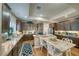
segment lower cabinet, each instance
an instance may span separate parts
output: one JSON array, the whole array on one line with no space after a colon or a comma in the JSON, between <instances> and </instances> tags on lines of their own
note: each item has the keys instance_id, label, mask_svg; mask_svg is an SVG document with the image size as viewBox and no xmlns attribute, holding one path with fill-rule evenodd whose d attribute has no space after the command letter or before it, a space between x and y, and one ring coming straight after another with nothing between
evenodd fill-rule
<instances>
[{"instance_id":1,"label":"lower cabinet","mask_svg":"<svg viewBox=\"0 0 79 59\"><path fill-rule=\"evenodd\" d=\"M79 38L73 37L64 36L60 35L56 35L58 39L67 38L71 39L72 40L75 45L76 43L76 47L78 47L79 49Z\"/></svg>"}]
</instances>

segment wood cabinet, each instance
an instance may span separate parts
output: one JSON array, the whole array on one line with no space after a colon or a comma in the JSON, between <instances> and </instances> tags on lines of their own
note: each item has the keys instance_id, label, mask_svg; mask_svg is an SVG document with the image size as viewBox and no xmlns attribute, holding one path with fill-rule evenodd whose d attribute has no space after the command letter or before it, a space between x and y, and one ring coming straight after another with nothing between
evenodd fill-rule
<instances>
[{"instance_id":1,"label":"wood cabinet","mask_svg":"<svg viewBox=\"0 0 79 59\"><path fill-rule=\"evenodd\" d=\"M63 21L61 24L61 30L65 30L65 23Z\"/></svg>"},{"instance_id":2,"label":"wood cabinet","mask_svg":"<svg viewBox=\"0 0 79 59\"><path fill-rule=\"evenodd\" d=\"M57 23L56 22L56 26L53 26L57 29L55 30L61 30L72 31L70 30L75 31L79 31L79 20L75 19L73 20L71 19L69 20Z\"/></svg>"},{"instance_id":3,"label":"wood cabinet","mask_svg":"<svg viewBox=\"0 0 79 59\"><path fill-rule=\"evenodd\" d=\"M57 23L53 23L53 25L54 29L53 27L54 30L58 30L58 26Z\"/></svg>"},{"instance_id":4,"label":"wood cabinet","mask_svg":"<svg viewBox=\"0 0 79 59\"><path fill-rule=\"evenodd\" d=\"M58 22L57 25L57 30L58 30L62 29L59 27L61 26Z\"/></svg>"},{"instance_id":5,"label":"wood cabinet","mask_svg":"<svg viewBox=\"0 0 79 59\"><path fill-rule=\"evenodd\" d=\"M64 22L65 31L66 30L71 30L71 22L69 21L68 21Z\"/></svg>"},{"instance_id":6,"label":"wood cabinet","mask_svg":"<svg viewBox=\"0 0 79 59\"><path fill-rule=\"evenodd\" d=\"M74 20L71 19L63 22L57 23L55 24L57 24L56 27L59 32L59 30L68 31L79 31L79 19L72 19ZM56 35L58 39L67 38L71 39L72 40L74 41L72 42L76 44L76 47L79 47L79 38L71 36L72 37L68 36L58 35ZM62 24L61 25L61 23L62 23ZM54 27L55 27L55 26L54 25ZM74 33L73 32L73 34L74 34Z\"/></svg>"},{"instance_id":7,"label":"wood cabinet","mask_svg":"<svg viewBox=\"0 0 79 59\"><path fill-rule=\"evenodd\" d=\"M65 30L65 27L64 22L59 22L61 23L57 23L57 30Z\"/></svg>"},{"instance_id":8,"label":"wood cabinet","mask_svg":"<svg viewBox=\"0 0 79 59\"><path fill-rule=\"evenodd\" d=\"M9 28L10 24L10 12L7 6L3 4L2 7L2 33L7 32Z\"/></svg>"},{"instance_id":9,"label":"wood cabinet","mask_svg":"<svg viewBox=\"0 0 79 59\"><path fill-rule=\"evenodd\" d=\"M78 47L79 49L79 38L66 36L60 35L56 35L58 39L67 38L68 38L73 41L74 45L75 43L77 48Z\"/></svg>"},{"instance_id":10,"label":"wood cabinet","mask_svg":"<svg viewBox=\"0 0 79 59\"><path fill-rule=\"evenodd\" d=\"M22 31L22 21L20 20L16 20L16 30L21 31Z\"/></svg>"},{"instance_id":11,"label":"wood cabinet","mask_svg":"<svg viewBox=\"0 0 79 59\"><path fill-rule=\"evenodd\" d=\"M71 30L75 31L79 31L79 20L74 20L76 21L72 21L71 24Z\"/></svg>"}]
</instances>

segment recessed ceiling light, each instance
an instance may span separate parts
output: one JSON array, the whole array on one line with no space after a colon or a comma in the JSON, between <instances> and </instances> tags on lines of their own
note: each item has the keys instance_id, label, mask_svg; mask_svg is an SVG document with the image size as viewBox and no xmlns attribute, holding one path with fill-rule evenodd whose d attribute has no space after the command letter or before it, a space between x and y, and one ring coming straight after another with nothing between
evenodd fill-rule
<instances>
[{"instance_id":1,"label":"recessed ceiling light","mask_svg":"<svg viewBox=\"0 0 79 59\"><path fill-rule=\"evenodd\" d=\"M38 16L42 17L45 15L41 14Z\"/></svg>"},{"instance_id":2,"label":"recessed ceiling light","mask_svg":"<svg viewBox=\"0 0 79 59\"><path fill-rule=\"evenodd\" d=\"M40 17L36 18L39 20L43 20L44 19Z\"/></svg>"},{"instance_id":3,"label":"recessed ceiling light","mask_svg":"<svg viewBox=\"0 0 79 59\"><path fill-rule=\"evenodd\" d=\"M66 18L69 16L67 15L63 16Z\"/></svg>"},{"instance_id":4,"label":"recessed ceiling light","mask_svg":"<svg viewBox=\"0 0 79 59\"><path fill-rule=\"evenodd\" d=\"M24 17L27 18L27 16Z\"/></svg>"},{"instance_id":5,"label":"recessed ceiling light","mask_svg":"<svg viewBox=\"0 0 79 59\"><path fill-rule=\"evenodd\" d=\"M34 19L42 21L47 21L47 20L41 17L37 17Z\"/></svg>"}]
</instances>

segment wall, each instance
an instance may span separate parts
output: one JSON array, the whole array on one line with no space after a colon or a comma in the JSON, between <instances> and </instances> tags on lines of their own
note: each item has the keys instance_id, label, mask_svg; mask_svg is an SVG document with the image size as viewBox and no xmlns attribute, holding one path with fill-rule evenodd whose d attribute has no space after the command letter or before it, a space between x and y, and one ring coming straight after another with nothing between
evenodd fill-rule
<instances>
[{"instance_id":1,"label":"wall","mask_svg":"<svg viewBox=\"0 0 79 59\"><path fill-rule=\"evenodd\" d=\"M2 27L1 28L2 24L1 26L2 22L2 4L0 2L0 33L1 35L1 31Z\"/></svg>"}]
</instances>

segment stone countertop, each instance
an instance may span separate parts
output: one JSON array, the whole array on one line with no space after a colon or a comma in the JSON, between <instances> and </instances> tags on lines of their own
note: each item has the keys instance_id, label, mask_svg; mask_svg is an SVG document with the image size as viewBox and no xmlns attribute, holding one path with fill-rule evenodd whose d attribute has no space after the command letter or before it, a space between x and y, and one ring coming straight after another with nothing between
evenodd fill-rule
<instances>
[{"instance_id":1,"label":"stone countertop","mask_svg":"<svg viewBox=\"0 0 79 59\"><path fill-rule=\"evenodd\" d=\"M45 41L56 48L57 48L62 51L65 51L75 46L77 44L72 43L68 43L68 44L65 42L61 40L56 38L57 41L53 41L49 39L55 37L54 35L34 35L34 37L39 37L40 39Z\"/></svg>"},{"instance_id":2,"label":"stone countertop","mask_svg":"<svg viewBox=\"0 0 79 59\"><path fill-rule=\"evenodd\" d=\"M21 34L17 36L11 38L11 40L5 42L0 44L1 48L0 46L0 56L7 56L8 54L13 48L17 43L23 36L23 34Z\"/></svg>"},{"instance_id":3,"label":"stone countertop","mask_svg":"<svg viewBox=\"0 0 79 59\"><path fill-rule=\"evenodd\" d=\"M55 40L57 41L51 41L50 39L44 38L46 39L42 39L45 41L56 48L57 48L61 51L63 52L75 46L75 44L71 43L67 43L59 39Z\"/></svg>"}]
</instances>

